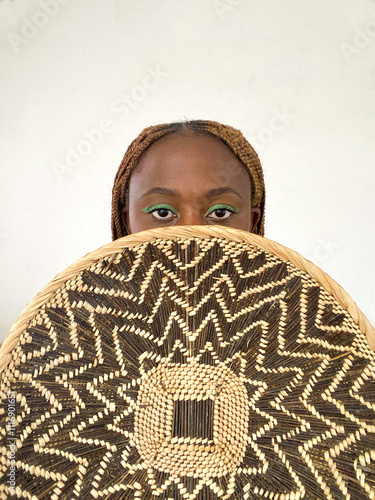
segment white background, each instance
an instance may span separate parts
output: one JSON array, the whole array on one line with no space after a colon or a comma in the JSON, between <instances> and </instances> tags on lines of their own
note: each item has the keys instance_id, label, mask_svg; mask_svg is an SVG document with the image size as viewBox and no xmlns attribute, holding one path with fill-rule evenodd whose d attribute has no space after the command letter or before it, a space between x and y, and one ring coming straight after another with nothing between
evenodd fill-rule
<instances>
[{"instance_id":1,"label":"white background","mask_svg":"<svg viewBox=\"0 0 375 500\"><path fill-rule=\"evenodd\" d=\"M0 196L1 202L0 235L0 341L5 336L27 302L59 272L85 254L110 241L110 207L112 182L128 143L147 125L190 118L212 119L241 129L260 155L265 171L267 199L266 236L295 250L317 264L342 285L374 324L375 320L374 226L375 90L375 0L37 0L0 0L1 113ZM151 72L158 73L157 79L145 77Z\"/></svg>"}]
</instances>

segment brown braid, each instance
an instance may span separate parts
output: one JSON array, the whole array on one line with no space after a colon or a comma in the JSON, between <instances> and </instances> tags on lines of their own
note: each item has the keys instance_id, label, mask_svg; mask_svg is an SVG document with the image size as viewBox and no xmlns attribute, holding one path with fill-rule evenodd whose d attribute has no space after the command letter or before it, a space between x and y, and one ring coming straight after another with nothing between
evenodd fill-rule
<instances>
[{"instance_id":1,"label":"brown braid","mask_svg":"<svg viewBox=\"0 0 375 500\"><path fill-rule=\"evenodd\" d=\"M226 144L246 168L251 178L252 198L252 207L260 208L261 216L253 232L264 236L265 200L265 187L262 167L257 154L239 130L213 121L194 120L185 122L179 122L157 125L146 128L141 133L129 146L117 171L112 192L112 234L113 240L128 234L122 220L122 210L126 202L126 196L129 185L130 176L136 166L141 156L149 146L164 136L175 133L189 130L199 133L205 133L216 137Z\"/></svg>"}]
</instances>

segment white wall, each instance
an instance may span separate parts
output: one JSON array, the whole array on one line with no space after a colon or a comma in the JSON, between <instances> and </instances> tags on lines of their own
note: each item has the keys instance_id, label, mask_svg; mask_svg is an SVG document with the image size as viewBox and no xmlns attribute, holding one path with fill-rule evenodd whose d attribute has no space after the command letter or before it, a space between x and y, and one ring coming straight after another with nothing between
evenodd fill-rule
<instances>
[{"instance_id":1,"label":"white wall","mask_svg":"<svg viewBox=\"0 0 375 500\"><path fill-rule=\"evenodd\" d=\"M110 203L113 178L128 143L146 126L161 122L195 118L214 119L241 129L257 150L264 165L267 187L266 236L290 247L316 263L341 284L374 324L375 320L374 226L375 20L375 0L36 0L0 0L1 119L0 192L1 199L0 240L1 291L0 340L4 337L24 306L52 277L86 253L110 241ZM93 146L84 141L86 133L101 127L106 130ZM158 80L145 78L150 70L158 73ZM81 151L73 160L71 150ZM282 113L284 123L275 118Z\"/></svg>"}]
</instances>

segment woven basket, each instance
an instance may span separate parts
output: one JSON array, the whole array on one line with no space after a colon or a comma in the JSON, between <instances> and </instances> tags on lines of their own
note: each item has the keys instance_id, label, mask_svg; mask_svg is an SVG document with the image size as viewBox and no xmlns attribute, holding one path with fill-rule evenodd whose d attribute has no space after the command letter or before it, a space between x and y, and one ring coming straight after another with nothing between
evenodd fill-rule
<instances>
[{"instance_id":1,"label":"woven basket","mask_svg":"<svg viewBox=\"0 0 375 500\"><path fill-rule=\"evenodd\" d=\"M364 499L375 498L375 333L371 325L345 291L315 265L280 244L242 231L215 226L183 226L150 231L129 235L85 256L54 279L27 306L0 348L1 437L0 498L54 499L137 499Z\"/></svg>"}]
</instances>

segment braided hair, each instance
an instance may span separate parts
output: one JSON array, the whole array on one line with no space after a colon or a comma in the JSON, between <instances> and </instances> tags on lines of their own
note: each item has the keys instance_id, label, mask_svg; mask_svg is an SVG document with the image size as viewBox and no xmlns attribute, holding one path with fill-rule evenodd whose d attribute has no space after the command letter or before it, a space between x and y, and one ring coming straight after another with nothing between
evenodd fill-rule
<instances>
[{"instance_id":1,"label":"braided hair","mask_svg":"<svg viewBox=\"0 0 375 500\"><path fill-rule=\"evenodd\" d=\"M257 154L239 130L213 121L199 120L194 120L183 122L176 122L146 127L134 141L130 144L117 171L112 192L112 240L128 235L122 219L122 210L126 205L130 176L138 164L141 156L151 145L163 137L180 132L189 131L213 136L221 140L235 155L242 163L248 172L251 180L252 198L252 207L260 209L261 216L253 232L263 236L264 232L265 187L262 167Z\"/></svg>"}]
</instances>

